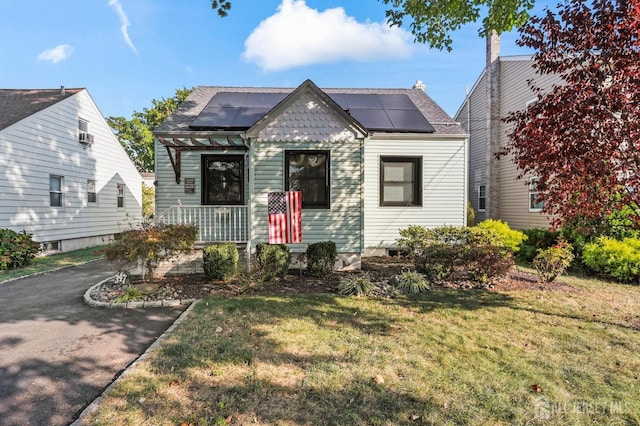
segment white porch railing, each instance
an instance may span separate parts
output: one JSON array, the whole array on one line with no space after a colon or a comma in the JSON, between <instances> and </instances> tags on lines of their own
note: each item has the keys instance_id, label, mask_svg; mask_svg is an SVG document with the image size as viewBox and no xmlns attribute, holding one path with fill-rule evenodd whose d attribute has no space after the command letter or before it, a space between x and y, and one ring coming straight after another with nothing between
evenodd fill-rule
<instances>
[{"instance_id":1,"label":"white porch railing","mask_svg":"<svg viewBox=\"0 0 640 426\"><path fill-rule=\"evenodd\" d=\"M193 225L198 229L197 242L225 242L246 243L249 237L248 218L248 206L187 206L179 204L170 207L157 215L156 220L158 222L170 224L189 224Z\"/></svg>"}]
</instances>

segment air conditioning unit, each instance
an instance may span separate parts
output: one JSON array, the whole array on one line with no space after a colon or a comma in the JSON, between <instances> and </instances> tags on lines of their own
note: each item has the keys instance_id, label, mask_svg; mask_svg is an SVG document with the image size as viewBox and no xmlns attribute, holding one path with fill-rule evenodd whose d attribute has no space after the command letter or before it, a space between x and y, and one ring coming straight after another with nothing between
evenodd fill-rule
<instances>
[{"instance_id":1,"label":"air conditioning unit","mask_svg":"<svg viewBox=\"0 0 640 426\"><path fill-rule=\"evenodd\" d=\"M94 141L94 137L92 134L85 132L81 132L79 133L79 137L78 139L80 143L88 145L88 144L92 144Z\"/></svg>"}]
</instances>

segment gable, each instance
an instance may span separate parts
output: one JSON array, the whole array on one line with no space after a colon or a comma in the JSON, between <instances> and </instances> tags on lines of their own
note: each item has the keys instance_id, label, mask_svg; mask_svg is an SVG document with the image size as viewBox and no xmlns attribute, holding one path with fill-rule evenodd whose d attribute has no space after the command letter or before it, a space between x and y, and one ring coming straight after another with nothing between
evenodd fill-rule
<instances>
[{"instance_id":1,"label":"gable","mask_svg":"<svg viewBox=\"0 0 640 426\"><path fill-rule=\"evenodd\" d=\"M307 91L287 105L273 117L268 117L256 130L255 136L258 141L284 141L301 142L312 141L323 142L352 141L363 136L361 132L336 114L334 109L321 99Z\"/></svg>"}]
</instances>

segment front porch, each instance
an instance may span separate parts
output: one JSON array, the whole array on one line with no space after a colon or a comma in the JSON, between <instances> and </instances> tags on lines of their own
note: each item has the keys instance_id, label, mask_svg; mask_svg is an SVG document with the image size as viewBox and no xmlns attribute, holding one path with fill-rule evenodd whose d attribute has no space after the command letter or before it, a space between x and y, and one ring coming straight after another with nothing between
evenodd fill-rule
<instances>
[{"instance_id":1,"label":"front porch","mask_svg":"<svg viewBox=\"0 0 640 426\"><path fill-rule=\"evenodd\" d=\"M249 241L249 206L222 206L184 205L180 203L166 209L156 217L156 222L170 224L189 224L195 226L197 230L197 239L196 244L203 244L229 242L245 244Z\"/></svg>"}]
</instances>

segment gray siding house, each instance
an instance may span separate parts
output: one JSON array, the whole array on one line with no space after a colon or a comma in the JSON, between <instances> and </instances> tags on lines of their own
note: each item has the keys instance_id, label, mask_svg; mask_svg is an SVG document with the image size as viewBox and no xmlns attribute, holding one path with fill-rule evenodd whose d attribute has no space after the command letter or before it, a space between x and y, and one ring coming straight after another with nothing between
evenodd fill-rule
<instances>
[{"instance_id":1,"label":"gray siding house","mask_svg":"<svg viewBox=\"0 0 640 426\"><path fill-rule=\"evenodd\" d=\"M302 191L303 245L291 245L292 252L304 252L308 244L329 240L336 243L339 257L336 269L358 268L362 255L383 254L395 249L398 230L412 224L429 226L464 225L466 218L466 132L427 96L422 86L409 89L321 89L308 79L297 88L197 87L172 115L154 130L156 159L156 209L159 220L174 223L192 223L198 227L198 238L201 243L229 241L248 244L250 248L268 240L267 193L298 189Z\"/></svg>"},{"instance_id":2,"label":"gray siding house","mask_svg":"<svg viewBox=\"0 0 640 426\"><path fill-rule=\"evenodd\" d=\"M536 74L531 56L499 56L499 40L489 38L487 45L487 64L454 117L469 134L469 167L468 194L478 222L488 218L500 219L517 229L536 227L549 228L550 220L541 213L542 204L536 203L535 176L529 176L519 180L515 179L519 172L509 156L498 161L494 157L495 152L507 144L510 125L502 121L509 113L525 109L532 102L536 102L536 96L527 84L530 79L537 86L546 90L557 84L561 84L561 79L557 76Z\"/></svg>"},{"instance_id":3,"label":"gray siding house","mask_svg":"<svg viewBox=\"0 0 640 426\"><path fill-rule=\"evenodd\" d=\"M65 251L108 243L116 235L141 221L141 177L116 138L86 89L60 89L52 90L22 90L6 89L0 90L0 228L8 228L18 232L25 230L33 235L34 240L42 243L44 251Z\"/></svg>"}]
</instances>

